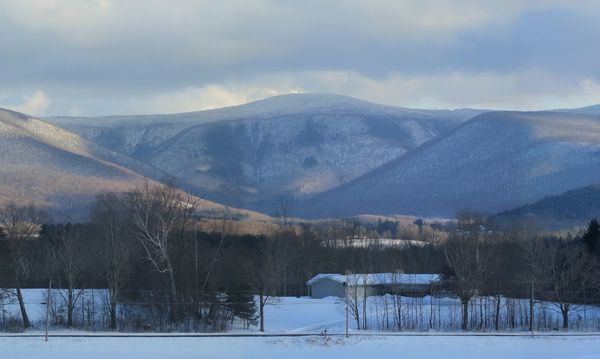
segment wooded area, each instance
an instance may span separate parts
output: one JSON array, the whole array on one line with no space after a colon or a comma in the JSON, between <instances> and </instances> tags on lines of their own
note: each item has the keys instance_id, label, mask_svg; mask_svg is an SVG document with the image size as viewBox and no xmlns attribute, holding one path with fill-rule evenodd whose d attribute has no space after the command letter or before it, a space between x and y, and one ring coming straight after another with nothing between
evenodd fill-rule
<instances>
[{"instance_id":1,"label":"wooded area","mask_svg":"<svg viewBox=\"0 0 600 359\"><path fill-rule=\"evenodd\" d=\"M42 211L32 206L6 205L0 209L0 286L3 296L17 299L21 310L21 320L0 319L4 330L26 329L31 326L23 301L22 288L52 288L54 295L52 318L53 325L74 328L90 328L90 315L74 313L78 308L95 306L98 301L89 297L95 288L107 289L108 296L93 316L94 330L153 331L176 330L212 332L227 330L234 319L258 324L261 331L266 327L264 309L277 296L301 296L307 294L306 281L317 273L376 273L380 272L441 273L444 279L440 286L421 297L429 296L431 311L436 300L441 304L445 298L458 298L461 304L460 318L455 318L463 330L505 330L499 311L509 312L510 301L529 300L529 308L520 325L533 327L534 301L555 302L563 318L562 328L569 329L569 313L579 305L600 305L600 225L593 219L582 236L562 237L538 231L533 223L517 222L500 227L479 214L466 211L459 213L454 223L430 225L418 219L411 232L381 221L371 229L353 220L311 223L290 221L289 203L282 207L279 229L268 235L231 235L226 212L209 230L198 228L197 199L171 186L146 184L127 194L106 193L98 195L91 209L88 223L58 224L49 222ZM434 325L434 315L428 316L429 325L402 324L402 293L390 293L391 307L397 318L380 325L381 329L446 329L448 325ZM352 241L366 234L389 236L393 231L408 244L399 246L376 244L355 247ZM358 323L366 314L366 299L356 298L353 313Z\"/></svg>"}]
</instances>

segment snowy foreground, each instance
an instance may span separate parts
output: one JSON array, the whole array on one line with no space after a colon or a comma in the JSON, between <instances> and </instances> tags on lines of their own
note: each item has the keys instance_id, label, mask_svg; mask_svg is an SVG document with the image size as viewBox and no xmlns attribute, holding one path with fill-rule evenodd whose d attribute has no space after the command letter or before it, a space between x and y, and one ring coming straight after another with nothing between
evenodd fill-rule
<instances>
[{"instance_id":1,"label":"snowy foreground","mask_svg":"<svg viewBox=\"0 0 600 359\"><path fill-rule=\"evenodd\" d=\"M340 334L345 332L345 302L339 298L314 299L307 297L285 297L283 298L271 298L265 309L265 332L272 334ZM420 333L460 333L461 304L456 298L418 298L402 297L402 309L403 333L409 332ZM100 332L108 329L105 290L85 290L77 305L74 317L76 330L84 332ZM389 298L381 297L370 297L366 311L368 331L383 333L398 333L395 321L395 310ZM528 331L528 324L525 319L529 310L528 300L503 298L500 310L500 332L518 334ZM472 333L497 333L493 329L494 311L494 298L485 298L472 299L470 311ZM576 306L570 313L570 333L600 333L600 308L593 306ZM557 306L552 303L538 301L535 305L537 319L535 329L540 334L561 332L562 317ZM31 331L38 332L44 329L46 308L44 301L45 289L24 289L24 295L28 314L33 326ZM20 322L19 306L14 298L0 301L0 324L9 320ZM247 334L258 333L258 325L246 326L246 322L236 319L225 332L232 334ZM365 332L358 329L355 319L350 315L348 323L351 334L360 334ZM64 325L50 326L50 332L57 334L65 330ZM481 330L476 329L481 317L487 324L487 329ZM513 313L515 326L509 327L509 312ZM53 303L60 303L61 297L57 295ZM126 327L120 330L126 332Z\"/></svg>"},{"instance_id":2,"label":"snowy foreground","mask_svg":"<svg viewBox=\"0 0 600 359\"><path fill-rule=\"evenodd\" d=\"M137 333L138 337L126 337L127 333L104 333L79 330L71 331L60 328L51 328L51 334L60 335L78 334L91 335L95 337L50 337L49 342L44 342L43 337L23 337L18 335L42 335L45 308L41 303L40 290L26 290L27 306L34 323L34 329L24 333L0 333L0 359L27 358L58 358L62 359L85 358L144 359L163 358L281 358L292 359L371 358L375 356L389 358L420 358L458 357L462 359L475 358L545 358L600 358L600 335L577 335L557 332L548 334L539 333L533 338L520 331L499 336L448 334L439 336L434 332L415 332L406 336L396 332L382 332L375 328L367 333L356 330L350 320L351 338L332 334L345 332L344 306L339 299L281 298L266 307L266 334L316 334L304 337L223 337L218 333L208 337L193 337L194 333L170 333L171 337L159 337L157 333ZM258 335L257 328L245 329L239 325L224 335ZM17 315L17 308L13 305L5 305L4 310L10 315ZM102 337L104 334L121 335L125 337ZM176 337L176 335L193 335L189 337ZM329 335L319 335L326 330Z\"/></svg>"},{"instance_id":3,"label":"snowy foreground","mask_svg":"<svg viewBox=\"0 0 600 359\"><path fill-rule=\"evenodd\" d=\"M600 337L594 336L534 337L434 336L425 336L373 337L355 336L347 339L343 337L318 337L284 338L247 337L179 338L53 338L47 343L41 338L6 337L0 338L0 351L2 359L25 358L59 358L63 359L82 358L124 358L128 359L177 358L242 358L246 359L257 358L315 359L324 358L362 358L382 357L421 358L458 357L462 359L475 358L542 358L546 359L559 358L597 358L600 354Z\"/></svg>"}]
</instances>

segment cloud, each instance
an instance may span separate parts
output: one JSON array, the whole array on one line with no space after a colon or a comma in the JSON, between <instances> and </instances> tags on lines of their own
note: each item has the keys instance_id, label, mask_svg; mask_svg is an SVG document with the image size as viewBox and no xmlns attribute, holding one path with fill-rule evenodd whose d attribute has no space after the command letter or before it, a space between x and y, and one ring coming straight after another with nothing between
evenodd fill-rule
<instances>
[{"instance_id":1,"label":"cloud","mask_svg":"<svg viewBox=\"0 0 600 359\"><path fill-rule=\"evenodd\" d=\"M600 98L600 82L589 78L580 79L574 78L566 80L558 74L531 69L512 73L455 72L416 76L408 74L395 73L383 79L371 78L358 73L348 72L318 72L301 76L305 84L312 84L320 91L338 93L344 91L349 95L376 102L416 108L475 108L521 110L535 110L578 107L597 103Z\"/></svg>"},{"instance_id":2,"label":"cloud","mask_svg":"<svg viewBox=\"0 0 600 359\"><path fill-rule=\"evenodd\" d=\"M50 100L43 91L36 91L35 93L29 96L23 96L23 103L16 105L9 105L5 106L6 108L29 115L36 116L40 116L44 115L51 102Z\"/></svg>"},{"instance_id":3,"label":"cloud","mask_svg":"<svg viewBox=\"0 0 600 359\"><path fill-rule=\"evenodd\" d=\"M85 1L59 0L25 0L9 1L2 4L8 17L21 26L34 30L55 32L63 38L73 42L89 41L102 36L108 31L113 23L111 19L116 15L114 4L108 0L91 0Z\"/></svg>"},{"instance_id":4,"label":"cloud","mask_svg":"<svg viewBox=\"0 0 600 359\"><path fill-rule=\"evenodd\" d=\"M190 34L201 35L200 41L232 39L264 38L265 33L277 29L287 37L292 33L302 36L301 29L310 34L326 29L343 29L342 33L332 32L343 37L343 32L356 31L397 38L420 38L433 34L446 35L469 28L475 28L484 23L503 21L529 9L536 8L552 2L507 0L499 3L486 3L463 0L440 1L436 0L374 0L367 3L360 0L336 0L325 2L318 0L309 0L301 2L283 2L276 0L253 1L242 3L235 0L180 0L176 3L156 0L135 0L129 1L107 0L6 0L2 5L9 17L16 23L35 30L52 31L69 41L75 42L113 40L117 37L137 37L143 31L159 28L166 33L176 33L187 38ZM214 30L204 36L199 31ZM332 15L336 16L336 21L332 21Z\"/></svg>"},{"instance_id":5,"label":"cloud","mask_svg":"<svg viewBox=\"0 0 600 359\"><path fill-rule=\"evenodd\" d=\"M272 96L290 93L306 92L313 93L339 93L374 102L407 107L448 109L461 108L506 109L513 110L534 110L579 107L596 103L600 97L600 83L591 79L574 79L567 81L555 74L532 70L509 74L456 72L417 76L398 73L394 73L384 78L372 78L356 72L334 71L308 71L297 73L281 73L250 79L251 86L238 84L219 85L215 84L199 87L190 87L171 92L135 97L128 103L126 113L171 113L197 111L238 105Z\"/></svg>"},{"instance_id":6,"label":"cloud","mask_svg":"<svg viewBox=\"0 0 600 359\"><path fill-rule=\"evenodd\" d=\"M591 78L574 78L566 80L558 74L535 70L527 70L509 74L477 72L456 72L419 75L392 73L385 77L371 77L353 71L312 71L275 73L248 79L241 83L211 84L197 87L193 86L173 90L139 94L128 94L124 99L120 96L98 97L93 93L79 99L80 104L73 107L71 93L52 101L52 108L63 108L57 112L48 112L50 101L44 92L40 91L25 97L23 103L5 107L33 115L98 115L190 112L238 105L272 96L296 92L344 94L377 103L416 108L475 108L521 110L534 110L579 107L597 103L600 98L600 82Z\"/></svg>"},{"instance_id":7,"label":"cloud","mask_svg":"<svg viewBox=\"0 0 600 359\"><path fill-rule=\"evenodd\" d=\"M149 99L143 99L142 102L148 102L142 106L151 112L162 113L188 112L202 110L219 108L243 104L252 101L286 93L297 92L297 90L289 89L279 89L264 87L242 87L234 86L230 88L219 85L208 85L199 88L191 87L174 93L160 94L153 96Z\"/></svg>"},{"instance_id":8,"label":"cloud","mask_svg":"<svg viewBox=\"0 0 600 359\"><path fill-rule=\"evenodd\" d=\"M269 95L302 89L307 92L332 92L351 95L390 104L458 107L470 104L509 108L595 101L584 83L600 83L599 47L591 45L600 42L600 5L597 1L521 0L491 1L454 0L331 0L282 1L276 0L235 1L231 0L130 0L6 0L0 3L0 93L32 93L42 87L52 103L46 114L81 113L91 115L121 113L178 112L236 104Z\"/></svg>"}]
</instances>

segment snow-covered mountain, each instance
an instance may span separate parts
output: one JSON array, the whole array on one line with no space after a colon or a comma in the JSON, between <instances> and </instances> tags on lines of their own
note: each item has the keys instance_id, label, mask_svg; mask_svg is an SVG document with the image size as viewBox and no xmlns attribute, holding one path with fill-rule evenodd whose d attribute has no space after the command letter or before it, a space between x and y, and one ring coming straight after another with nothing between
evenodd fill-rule
<instances>
[{"instance_id":1,"label":"snow-covered mountain","mask_svg":"<svg viewBox=\"0 0 600 359\"><path fill-rule=\"evenodd\" d=\"M144 178L140 175L118 163L134 168L138 166L130 159L101 147L74 134L40 120L16 112L0 109L0 203L11 200L23 203L32 202L44 206L81 209L80 198L88 198L99 191L111 189L118 190L127 190Z\"/></svg>"},{"instance_id":2,"label":"snow-covered mountain","mask_svg":"<svg viewBox=\"0 0 600 359\"><path fill-rule=\"evenodd\" d=\"M279 96L239 106L215 110L169 115L125 116L93 118L52 118L48 120L87 139L175 176L205 193L207 198L231 205L271 212L281 197L306 198L341 185L403 155L432 139L449 132L470 118L482 112L475 110L416 110L379 105L344 96L315 94L295 94Z\"/></svg>"},{"instance_id":3,"label":"snow-covered mountain","mask_svg":"<svg viewBox=\"0 0 600 359\"><path fill-rule=\"evenodd\" d=\"M344 96L299 94L279 96L239 106L199 112L165 115L121 116L90 118L59 117L47 119L64 130L39 120L7 111L2 112L0 134L2 138L0 160L9 170L2 172L1 186L20 181L24 189L16 196L46 201L65 193L85 194L103 186L95 182L117 181L104 187L126 187L134 179L176 177L181 185L211 200L230 206L272 212L282 197L294 197L294 214L308 217L343 216L365 213L453 216L458 210L467 208L492 213L505 210L570 190L600 182L600 121L595 107L547 112L488 112L477 110L418 110L379 105ZM26 184L30 178L35 178L35 184Z\"/></svg>"},{"instance_id":4,"label":"snow-covered mountain","mask_svg":"<svg viewBox=\"0 0 600 359\"><path fill-rule=\"evenodd\" d=\"M491 213L508 209L575 188L597 183L600 178L600 121L597 117L561 112L489 112L475 117L448 135L440 137L348 183L312 198L303 204L302 213L309 216L343 216L364 213L395 213L452 216L459 210L467 208Z\"/></svg>"},{"instance_id":5,"label":"snow-covered mountain","mask_svg":"<svg viewBox=\"0 0 600 359\"><path fill-rule=\"evenodd\" d=\"M556 110L556 112L562 112L580 114L592 116L596 117L600 117L600 104L596 105L593 105L589 106L570 109L564 109Z\"/></svg>"},{"instance_id":6,"label":"snow-covered mountain","mask_svg":"<svg viewBox=\"0 0 600 359\"><path fill-rule=\"evenodd\" d=\"M74 221L84 219L90 202L94 195L103 191L125 192L144 182L163 179L167 174L133 158L113 151L70 132L41 120L8 110L0 109L0 204L11 201L23 204L31 202L48 209L53 219ZM258 213L232 208L231 215L261 220L268 219ZM200 208L211 213L219 213L224 210L223 206L203 199L200 203Z\"/></svg>"}]
</instances>

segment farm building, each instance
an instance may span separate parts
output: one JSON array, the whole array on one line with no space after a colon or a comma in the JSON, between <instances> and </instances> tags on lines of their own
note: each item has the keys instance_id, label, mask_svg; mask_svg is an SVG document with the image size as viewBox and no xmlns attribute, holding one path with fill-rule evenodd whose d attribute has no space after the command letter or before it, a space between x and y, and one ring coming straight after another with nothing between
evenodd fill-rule
<instances>
[{"instance_id":1,"label":"farm building","mask_svg":"<svg viewBox=\"0 0 600 359\"><path fill-rule=\"evenodd\" d=\"M388 293L416 296L426 295L431 292L431 287L441 281L441 276L437 274L411 274L389 273L373 273L369 274L350 274L346 275L338 274L318 274L307 282L310 297L319 299L332 296L339 297L345 297L348 290L354 294L362 296L366 293L367 296L381 295Z\"/></svg>"}]
</instances>

